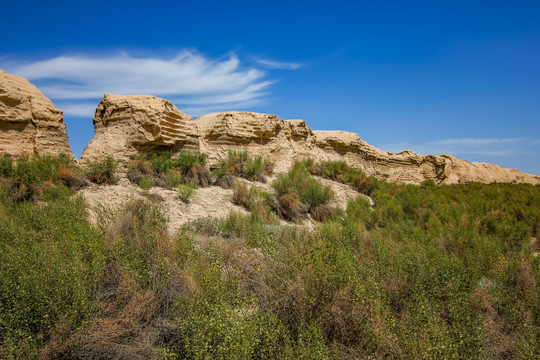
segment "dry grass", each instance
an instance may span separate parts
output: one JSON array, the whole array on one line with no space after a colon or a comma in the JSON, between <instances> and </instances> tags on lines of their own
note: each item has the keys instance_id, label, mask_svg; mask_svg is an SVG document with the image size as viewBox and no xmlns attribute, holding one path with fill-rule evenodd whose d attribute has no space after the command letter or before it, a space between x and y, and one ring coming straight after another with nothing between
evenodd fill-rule
<instances>
[{"instance_id":1,"label":"dry grass","mask_svg":"<svg viewBox=\"0 0 540 360\"><path fill-rule=\"evenodd\" d=\"M234 204L241 206L247 209L248 210L250 210L252 203L251 195L249 190L246 184L242 182L237 182L234 186L233 191L233 195L232 200Z\"/></svg>"},{"instance_id":2,"label":"dry grass","mask_svg":"<svg viewBox=\"0 0 540 360\"><path fill-rule=\"evenodd\" d=\"M56 175L56 179L67 187L73 192L75 192L89 185L89 183L84 177L77 175L74 171L72 166L61 165Z\"/></svg>"},{"instance_id":3,"label":"dry grass","mask_svg":"<svg viewBox=\"0 0 540 360\"><path fill-rule=\"evenodd\" d=\"M98 293L98 314L82 329L62 341L59 336L53 337L49 343L40 354L42 359L86 359L90 358L111 359L161 359L157 346L161 337L154 321L159 311L159 304L152 291L143 289L132 279L121 271L116 265L111 265L104 277Z\"/></svg>"},{"instance_id":4,"label":"dry grass","mask_svg":"<svg viewBox=\"0 0 540 360\"><path fill-rule=\"evenodd\" d=\"M323 221L330 220L332 217L334 213L334 209L333 208L326 204L321 204L310 210L310 213L316 221L322 222Z\"/></svg>"},{"instance_id":5,"label":"dry grass","mask_svg":"<svg viewBox=\"0 0 540 360\"><path fill-rule=\"evenodd\" d=\"M236 178L233 176L229 174L224 175L217 178L214 185L218 186L224 189L229 189L233 188L233 187L236 182Z\"/></svg>"},{"instance_id":6,"label":"dry grass","mask_svg":"<svg viewBox=\"0 0 540 360\"><path fill-rule=\"evenodd\" d=\"M201 164L196 164L187 171L187 172L183 174L183 183L192 183L199 187L209 187L212 183L212 176L208 168Z\"/></svg>"},{"instance_id":7,"label":"dry grass","mask_svg":"<svg viewBox=\"0 0 540 360\"><path fill-rule=\"evenodd\" d=\"M305 219L308 210L307 206L302 203L299 199L297 194L292 192L281 195L278 199L278 214L285 219L291 221L295 222L299 222Z\"/></svg>"}]
</instances>

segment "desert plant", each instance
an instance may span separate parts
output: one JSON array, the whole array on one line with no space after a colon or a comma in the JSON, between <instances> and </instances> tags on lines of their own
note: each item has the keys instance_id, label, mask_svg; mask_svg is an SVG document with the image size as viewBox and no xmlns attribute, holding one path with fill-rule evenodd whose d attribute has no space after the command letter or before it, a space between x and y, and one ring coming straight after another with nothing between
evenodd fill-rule
<instances>
[{"instance_id":1,"label":"desert plant","mask_svg":"<svg viewBox=\"0 0 540 360\"><path fill-rule=\"evenodd\" d=\"M152 168L152 164L143 157L139 156L134 159L130 160L127 166L127 172L126 174L128 179L134 184L138 184L141 179L145 177L154 177L155 174Z\"/></svg>"},{"instance_id":2,"label":"desert plant","mask_svg":"<svg viewBox=\"0 0 540 360\"><path fill-rule=\"evenodd\" d=\"M272 185L276 192L278 203L280 207L279 214L289 220L299 221L307 211L311 211L320 205L327 205L333 195L329 187L321 185L317 180L310 175L303 162L295 162L288 173L279 175Z\"/></svg>"},{"instance_id":3,"label":"desert plant","mask_svg":"<svg viewBox=\"0 0 540 360\"><path fill-rule=\"evenodd\" d=\"M149 159L152 169L155 173L165 173L170 170L173 166L173 163L170 157L170 155L166 154L152 154L151 158Z\"/></svg>"},{"instance_id":4,"label":"desert plant","mask_svg":"<svg viewBox=\"0 0 540 360\"><path fill-rule=\"evenodd\" d=\"M73 193L85 187L89 184L87 179L81 174L82 172L80 169L71 165L61 165L54 179L68 187Z\"/></svg>"},{"instance_id":5,"label":"desert plant","mask_svg":"<svg viewBox=\"0 0 540 360\"><path fill-rule=\"evenodd\" d=\"M192 183L188 183L184 184L180 184L178 187L178 193L181 200L185 202L189 202L190 199L193 195L195 191L195 185Z\"/></svg>"},{"instance_id":6,"label":"desert plant","mask_svg":"<svg viewBox=\"0 0 540 360\"><path fill-rule=\"evenodd\" d=\"M148 177L144 177L140 179L138 184L139 188L140 188L145 191L149 190L153 185L154 184L152 178Z\"/></svg>"},{"instance_id":7,"label":"desert plant","mask_svg":"<svg viewBox=\"0 0 540 360\"><path fill-rule=\"evenodd\" d=\"M182 175L179 170L173 169L172 170L166 173L165 176L165 184L170 188L177 188L182 182Z\"/></svg>"},{"instance_id":8,"label":"desert plant","mask_svg":"<svg viewBox=\"0 0 540 360\"><path fill-rule=\"evenodd\" d=\"M247 151L238 151L230 150L226 159L222 163L219 169L214 170L214 175L220 177L227 174L239 177L242 177L252 181L256 180L262 182L266 182L264 175L270 175L273 171L274 164L261 156L252 157Z\"/></svg>"},{"instance_id":9,"label":"desert plant","mask_svg":"<svg viewBox=\"0 0 540 360\"><path fill-rule=\"evenodd\" d=\"M11 158L7 155L3 154L0 158L0 177L11 177L13 173L13 162Z\"/></svg>"},{"instance_id":10,"label":"desert plant","mask_svg":"<svg viewBox=\"0 0 540 360\"><path fill-rule=\"evenodd\" d=\"M180 152L177 157L173 159L173 166L182 169L183 171L187 171L197 165L206 165L206 154L202 153Z\"/></svg>"},{"instance_id":11,"label":"desert plant","mask_svg":"<svg viewBox=\"0 0 540 360\"><path fill-rule=\"evenodd\" d=\"M116 172L119 162L112 157L108 156L100 160L91 161L86 164L85 174L89 180L95 183L100 184L116 184L120 178L116 174Z\"/></svg>"},{"instance_id":12,"label":"desert plant","mask_svg":"<svg viewBox=\"0 0 540 360\"><path fill-rule=\"evenodd\" d=\"M241 206L249 210L252 204L250 193L250 192L246 184L242 182L236 182L236 183L233 188L233 193L232 200L234 204Z\"/></svg>"}]
</instances>

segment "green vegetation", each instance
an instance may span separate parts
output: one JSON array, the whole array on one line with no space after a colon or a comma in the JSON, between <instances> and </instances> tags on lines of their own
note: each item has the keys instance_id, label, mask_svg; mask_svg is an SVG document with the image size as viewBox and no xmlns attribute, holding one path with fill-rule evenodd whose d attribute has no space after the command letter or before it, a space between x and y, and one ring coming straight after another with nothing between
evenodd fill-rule
<instances>
[{"instance_id":1,"label":"green vegetation","mask_svg":"<svg viewBox=\"0 0 540 360\"><path fill-rule=\"evenodd\" d=\"M378 180L370 193L377 205L372 209L362 196L350 201L344 214L332 216L312 232L266 220L255 210L259 204L270 206L270 196L255 186L236 185L233 197L252 212L248 216L232 212L226 219L206 219L187 224L173 237L167 233L167 221L160 206L147 201L131 201L117 208L99 208L95 226L87 222L87 205L58 179L68 164L47 160L50 168L35 164L16 165L0 157L0 358L12 359L103 358L196 359L341 359L345 358L436 359L534 359L540 357L540 246L538 241L540 218L540 186L508 184L477 184L438 186L428 182L419 186L391 184ZM289 173L278 178L273 186L279 194L288 194L306 207L325 205L326 191L315 187L304 164L296 164ZM38 203L14 199L11 184L17 182L40 190ZM24 177L18 167L30 169Z\"/></svg>"},{"instance_id":2,"label":"green vegetation","mask_svg":"<svg viewBox=\"0 0 540 360\"><path fill-rule=\"evenodd\" d=\"M188 202L194 193L196 188L195 184L191 183L186 183L188 184L182 184L178 185L178 193L183 202Z\"/></svg>"},{"instance_id":3,"label":"green vegetation","mask_svg":"<svg viewBox=\"0 0 540 360\"><path fill-rule=\"evenodd\" d=\"M275 205L270 194L266 192L254 185L248 188L244 182L237 182L233 188L233 203L243 207L247 210L251 212L251 216L257 221L267 225L277 224L278 219L272 209Z\"/></svg>"},{"instance_id":4,"label":"green vegetation","mask_svg":"<svg viewBox=\"0 0 540 360\"><path fill-rule=\"evenodd\" d=\"M335 181L347 184L353 187L361 193L368 195L376 188L377 180L373 177L367 176L363 171L351 167L344 161L327 161L319 163L315 163L313 159L307 159L302 161L311 174Z\"/></svg>"},{"instance_id":5,"label":"green vegetation","mask_svg":"<svg viewBox=\"0 0 540 360\"><path fill-rule=\"evenodd\" d=\"M144 177L140 179L138 184L139 188L146 192L148 190L154 185L153 180L153 179L149 177Z\"/></svg>"},{"instance_id":6,"label":"green vegetation","mask_svg":"<svg viewBox=\"0 0 540 360\"><path fill-rule=\"evenodd\" d=\"M275 190L278 204L277 209L280 216L288 220L295 221L301 220L307 212L311 213L317 220L325 220L329 218L332 212L327 205L333 195L329 187L321 185L316 179L311 176L307 168L303 162L295 162L288 173L279 175L272 185Z\"/></svg>"},{"instance_id":7,"label":"green vegetation","mask_svg":"<svg viewBox=\"0 0 540 360\"><path fill-rule=\"evenodd\" d=\"M53 156L40 156L24 157L18 160L16 164L7 156L0 157L0 185L4 187L11 199L18 202L33 201L37 201L43 198L44 194L54 192L54 188L59 187L66 188L74 192L86 186L89 182L81 175L82 171L76 167L72 159L65 155Z\"/></svg>"},{"instance_id":8,"label":"green vegetation","mask_svg":"<svg viewBox=\"0 0 540 360\"><path fill-rule=\"evenodd\" d=\"M274 164L261 156L251 157L247 151L237 151L229 150L228 157L224 160L219 168L213 171L214 175L219 178L225 175L230 175L244 178L251 181L255 181L266 182L265 174L267 177L273 173Z\"/></svg>"},{"instance_id":9,"label":"green vegetation","mask_svg":"<svg viewBox=\"0 0 540 360\"><path fill-rule=\"evenodd\" d=\"M127 177L132 183L139 184L142 178L152 179L153 185L171 188L176 188L181 184L193 183L196 186L206 187L212 183L210 171L205 167L207 155L187 152L181 152L174 159L168 154L154 154L151 156L139 156L131 161L128 165Z\"/></svg>"},{"instance_id":10,"label":"green vegetation","mask_svg":"<svg viewBox=\"0 0 540 360\"><path fill-rule=\"evenodd\" d=\"M100 184L115 184L119 182L119 178L116 174L119 162L112 157L108 156L100 160L92 161L85 164L85 174L89 180L95 183Z\"/></svg>"}]
</instances>

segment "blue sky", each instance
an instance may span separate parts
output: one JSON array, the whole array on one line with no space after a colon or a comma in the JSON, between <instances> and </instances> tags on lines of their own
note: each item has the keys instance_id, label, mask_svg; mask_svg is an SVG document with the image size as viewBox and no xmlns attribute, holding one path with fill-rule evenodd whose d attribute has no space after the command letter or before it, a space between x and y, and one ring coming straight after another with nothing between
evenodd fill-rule
<instances>
[{"instance_id":1,"label":"blue sky","mask_svg":"<svg viewBox=\"0 0 540 360\"><path fill-rule=\"evenodd\" d=\"M209 112L239 110L273 113L285 119L302 118L314 129L336 129L356 132L367 142L389 152L410 149L421 154L451 154L470 161L490 162L540 175L540 2L500 1L283 1L91 1L18 2L2 1L0 69L31 79L64 112L71 147L78 158L93 135L92 119L94 110L104 93L150 94L169 99L184 112L196 117Z\"/></svg>"}]
</instances>

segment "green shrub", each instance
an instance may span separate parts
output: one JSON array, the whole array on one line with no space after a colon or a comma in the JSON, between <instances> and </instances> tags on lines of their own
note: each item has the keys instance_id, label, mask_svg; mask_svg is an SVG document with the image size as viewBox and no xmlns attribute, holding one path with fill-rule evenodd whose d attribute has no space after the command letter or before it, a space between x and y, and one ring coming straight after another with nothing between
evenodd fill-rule
<instances>
[{"instance_id":1,"label":"green shrub","mask_svg":"<svg viewBox=\"0 0 540 360\"><path fill-rule=\"evenodd\" d=\"M326 205L331 199L332 193L330 188L322 185L314 178L310 174L308 170L302 162L295 162L288 173L279 175L272 185L275 190L281 208L280 213L287 219L296 221L302 218L305 212L304 206L307 207L307 211L311 212L321 205ZM319 212L322 214L322 207Z\"/></svg>"},{"instance_id":2,"label":"green shrub","mask_svg":"<svg viewBox=\"0 0 540 360\"><path fill-rule=\"evenodd\" d=\"M108 156L102 159L90 162L86 164L85 174L88 178L91 181L98 184L116 184L119 180L118 175L117 177L116 172L119 162L112 157Z\"/></svg>"},{"instance_id":3,"label":"green shrub","mask_svg":"<svg viewBox=\"0 0 540 360\"><path fill-rule=\"evenodd\" d=\"M165 173L170 170L173 166L173 162L168 154L153 154L150 160L151 165L152 169L155 173Z\"/></svg>"},{"instance_id":4,"label":"green shrub","mask_svg":"<svg viewBox=\"0 0 540 360\"><path fill-rule=\"evenodd\" d=\"M72 194L69 188L66 186L62 184L55 185L51 184L50 186L46 187L43 191L43 199L46 201L55 201L64 200L68 199L71 195Z\"/></svg>"},{"instance_id":5,"label":"green shrub","mask_svg":"<svg viewBox=\"0 0 540 360\"><path fill-rule=\"evenodd\" d=\"M155 174L152 168L152 164L143 157L137 157L129 162L127 166L127 178L134 184L138 185L140 180L146 177L153 178Z\"/></svg>"},{"instance_id":6,"label":"green shrub","mask_svg":"<svg viewBox=\"0 0 540 360\"><path fill-rule=\"evenodd\" d=\"M165 178L165 184L170 188L177 188L182 182L182 176L180 172L174 169L166 173Z\"/></svg>"},{"instance_id":7,"label":"green shrub","mask_svg":"<svg viewBox=\"0 0 540 360\"><path fill-rule=\"evenodd\" d=\"M178 187L178 194L182 201L187 202L188 202L190 198L191 198L195 191L195 185L192 183L189 183L185 184L180 184Z\"/></svg>"},{"instance_id":8,"label":"green shrub","mask_svg":"<svg viewBox=\"0 0 540 360\"><path fill-rule=\"evenodd\" d=\"M202 153L180 152L177 157L173 159L173 166L182 169L184 172L198 165L206 165L206 154Z\"/></svg>"},{"instance_id":9,"label":"green shrub","mask_svg":"<svg viewBox=\"0 0 540 360\"><path fill-rule=\"evenodd\" d=\"M251 181L255 180L264 182L265 179L264 175L270 175L273 171L274 164L261 156L251 157L247 151L236 151L230 150L226 159L222 163L219 169L214 170L213 174L218 177L222 176L226 174L245 178Z\"/></svg>"},{"instance_id":10,"label":"green shrub","mask_svg":"<svg viewBox=\"0 0 540 360\"><path fill-rule=\"evenodd\" d=\"M145 177L141 179L140 180L138 184L139 188L145 191L149 190L154 184L154 183L152 179L153 178Z\"/></svg>"},{"instance_id":11,"label":"green shrub","mask_svg":"<svg viewBox=\"0 0 540 360\"><path fill-rule=\"evenodd\" d=\"M13 162L11 158L7 155L2 155L0 158L0 177L11 177L13 173Z\"/></svg>"},{"instance_id":12,"label":"green shrub","mask_svg":"<svg viewBox=\"0 0 540 360\"><path fill-rule=\"evenodd\" d=\"M86 207L81 197L72 198L54 196L57 200L42 206L24 203L16 205L0 204L0 213L9 218L0 222L0 297L0 354L7 358L36 358L38 349L49 339L55 327L60 326L68 333L80 327L93 312L95 285L104 268L106 251L103 239L86 220Z\"/></svg>"},{"instance_id":13,"label":"green shrub","mask_svg":"<svg viewBox=\"0 0 540 360\"><path fill-rule=\"evenodd\" d=\"M59 168L64 165L70 165L72 162L70 158L64 155L54 156L49 155L41 156L35 155L29 158L23 158L19 159L14 171L14 177L21 183L27 186L32 186L39 185L45 182L54 180Z\"/></svg>"}]
</instances>

